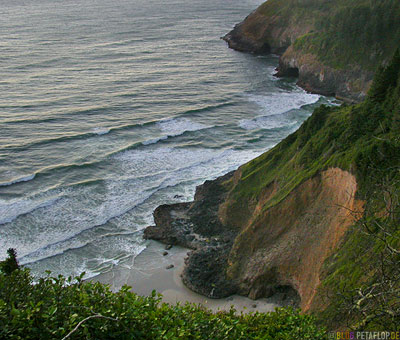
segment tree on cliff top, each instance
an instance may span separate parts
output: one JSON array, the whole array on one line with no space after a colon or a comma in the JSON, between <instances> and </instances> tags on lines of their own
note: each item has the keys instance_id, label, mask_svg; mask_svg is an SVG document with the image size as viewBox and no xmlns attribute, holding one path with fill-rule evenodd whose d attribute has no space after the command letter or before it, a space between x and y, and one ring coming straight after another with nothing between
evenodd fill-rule
<instances>
[{"instance_id":1,"label":"tree on cliff top","mask_svg":"<svg viewBox=\"0 0 400 340\"><path fill-rule=\"evenodd\" d=\"M395 89L400 75L400 49L397 49L391 62L387 67L381 66L376 75L373 83L368 94L370 99L375 102L382 102L387 95L391 93L391 89Z\"/></svg>"},{"instance_id":2,"label":"tree on cliff top","mask_svg":"<svg viewBox=\"0 0 400 340\"><path fill-rule=\"evenodd\" d=\"M8 256L5 260L0 262L0 271L7 275L9 275L16 270L20 268L17 259L17 254L15 249L11 248L10 247L7 251Z\"/></svg>"}]
</instances>

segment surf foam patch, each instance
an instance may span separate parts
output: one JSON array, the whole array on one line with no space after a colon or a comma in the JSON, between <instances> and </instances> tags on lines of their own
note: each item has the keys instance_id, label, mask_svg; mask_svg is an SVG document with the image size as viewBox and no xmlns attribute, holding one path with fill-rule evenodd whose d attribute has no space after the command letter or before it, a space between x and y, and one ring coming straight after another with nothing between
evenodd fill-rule
<instances>
[{"instance_id":1,"label":"surf foam patch","mask_svg":"<svg viewBox=\"0 0 400 340\"><path fill-rule=\"evenodd\" d=\"M275 93L268 95L249 95L248 100L255 103L259 106L259 112L262 114L252 119L244 119L239 122L240 127L247 130L260 129L270 129L283 127L293 125L293 123L281 115L292 110L299 109L304 106L316 103L319 99L321 95L311 94L302 90L297 92L285 92Z\"/></svg>"}]
</instances>

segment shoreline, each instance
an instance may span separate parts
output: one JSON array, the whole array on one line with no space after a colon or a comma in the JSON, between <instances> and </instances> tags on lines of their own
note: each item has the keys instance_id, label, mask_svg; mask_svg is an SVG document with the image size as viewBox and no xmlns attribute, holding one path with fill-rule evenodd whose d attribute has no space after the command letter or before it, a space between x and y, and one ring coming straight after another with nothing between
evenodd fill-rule
<instances>
[{"instance_id":1,"label":"shoreline","mask_svg":"<svg viewBox=\"0 0 400 340\"><path fill-rule=\"evenodd\" d=\"M232 305L238 312L248 313L251 312L269 312L280 306L273 298L253 300L243 296L235 295L226 298L216 299L211 299L196 293L187 288L183 283L180 276L184 266L184 260L187 254L191 250L178 246L174 246L169 250L165 250L165 245L156 241L150 241L145 250L129 263L117 265L110 271L105 273L100 274L90 279L92 281L96 281L110 285L113 291L117 291L125 284L132 287L132 291L139 295L148 296L155 290L163 295L162 302L168 303L173 305L177 303L187 303L200 304L206 308L214 312L223 311L229 311ZM171 265L174 265L169 269L166 268ZM169 253L164 256L165 252Z\"/></svg>"}]
</instances>

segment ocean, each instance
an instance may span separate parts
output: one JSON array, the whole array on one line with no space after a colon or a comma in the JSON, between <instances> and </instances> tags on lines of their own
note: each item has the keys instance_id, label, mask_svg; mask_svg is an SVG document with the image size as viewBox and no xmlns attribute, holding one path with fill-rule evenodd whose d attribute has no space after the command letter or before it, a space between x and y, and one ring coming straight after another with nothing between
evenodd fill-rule
<instances>
[{"instance_id":1,"label":"ocean","mask_svg":"<svg viewBox=\"0 0 400 340\"><path fill-rule=\"evenodd\" d=\"M87 278L111 270L115 264L125 265L147 247L142 237L143 228L153 223L152 212L158 205L192 200L196 186L206 180L215 178L256 157L296 130L319 104L333 104L333 99L307 93L295 85L296 79L278 79L273 76L278 60L278 56L256 56L232 51L220 38L260 4L263 0L173 0L169 1L153 0L22 0L8 1L0 0L0 214L0 259L5 259L7 248L16 247L21 264L30 267L34 275L39 276L50 270L53 274L77 275L85 270Z\"/></svg>"}]
</instances>

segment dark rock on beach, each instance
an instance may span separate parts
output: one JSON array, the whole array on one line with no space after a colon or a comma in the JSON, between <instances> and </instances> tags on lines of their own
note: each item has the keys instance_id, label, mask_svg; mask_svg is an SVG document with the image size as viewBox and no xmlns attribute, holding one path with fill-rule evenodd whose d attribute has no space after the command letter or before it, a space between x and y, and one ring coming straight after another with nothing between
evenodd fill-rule
<instances>
[{"instance_id":1,"label":"dark rock on beach","mask_svg":"<svg viewBox=\"0 0 400 340\"><path fill-rule=\"evenodd\" d=\"M219 298L228 296L235 292L235 284L226 278L227 258L236 234L222 225L218 216L218 207L224 200L227 193L223 183L231 178L234 173L230 173L213 181L207 181L196 189L195 198L193 202L158 206L154 213L155 226L146 227L143 238L156 240L172 246L177 245L192 249L185 261L185 266L182 276L183 282L192 290L211 298Z\"/></svg>"}]
</instances>

